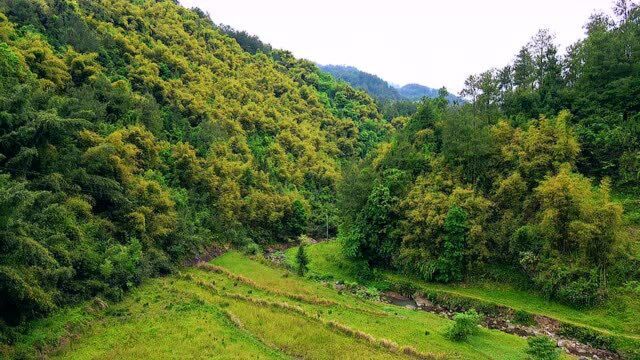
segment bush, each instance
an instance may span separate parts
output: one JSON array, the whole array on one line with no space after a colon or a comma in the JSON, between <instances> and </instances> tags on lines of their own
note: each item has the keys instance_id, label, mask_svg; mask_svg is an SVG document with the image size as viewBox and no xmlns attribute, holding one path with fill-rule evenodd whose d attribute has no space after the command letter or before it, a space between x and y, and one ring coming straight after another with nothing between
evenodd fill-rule
<instances>
[{"instance_id":1,"label":"bush","mask_svg":"<svg viewBox=\"0 0 640 360\"><path fill-rule=\"evenodd\" d=\"M417 292L418 288L412 283L408 281L399 281L391 285L391 290L405 296L411 296L415 294Z\"/></svg>"},{"instance_id":2,"label":"bush","mask_svg":"<svg viewBox=\"0 0 640 360\"><path fill-rule=\"evenodd\" d=\"M562 324L559 329L558 335L577 340L583 343L588 344L596 348L605 349L612 351L618 351L615 343L615 339L609 336L599 333L594 330L569 324Z\"/></svg>"},{"instance_id":3,"label":"bush","mask_svg":"<svg viewBox=\"0 0 640 360\"><path fill-rule=\"evenodd\" d=\"M525 311L521 310L517 310L514 314L513 319L514 322L518 324L525 325L531 325L535 324L535 322L533 317L534 316L529 313Z\"/></svg>"},{"instance_id":4,"label":"bush","mask_svg":"<svg viewBox=\"0 0 640 360\"><path fill-rule=\"evenodd\" d=\"M367 300L376 300L376 301L380 299L380 291L374 287L367 287L359 286L355 291L355 295L360 298Z\"/></svg>"},{"instance_id":5,"label":"bush","mask_svg":"<svg viewBox=\"0 0 640 360\"><path fill-rule=\"evenodd\" d=\"M477 333L478 331L478 326L481 320L481 316L473 308L464 313L459 313L455 315L453 319L454 323L451 328L449 328L446 334L447 338L451 340L459 342L467 340L468 337Z\"/></svg>"},{"instance_id":6,"label":"bush","mask_svg":"<svg viewBox=\"0 0 640 360\"><path fill-rule=\"evenodd\" d=\"M299 247L296 255L296 259L297 271L300 276L303 276L308 270L308 266L309 260L305 250L306 243L301 243Z\"/></svg>"},{"instance_id":7,"label":"bush","mask_svg":"<svg viewBox=\"0 0 640 360\"><path fill-rule=\"evenodd\" d=\"M553 340L546 336L537 336L528 338L528 347L526 351L530 356L531 359L540 360L554 360L560 358L560 349L558 348Z\"/></svg>"},{"instance_id":8,"label":"bush","mask_svg":"<svg viewBox=\"0 0 640 360\"><path fill-rule=\"evenodd\" d=\"M249 242L244 248L244 253L248 255L254 256L259 254L262 252L260 246L257 244L253 242Z\"/></svg>"},{"instance_id":9,"label":"bush","mask_svg":"<svg viewBox=\"0 0 640 360\"><path fill-rule=\"evenodd\" d=\"M588 308L596 305L603 301L606 297L606 292L599 285L597 270L592 270L569 268L562 265L557 265L543 264L544 271L535 276L534 282L540 287L542 292L548 297L578 308Z\"/></svg>"},{"instance_id":10,"label":"bush","mask_svg":"<svg viewBox=\"0 0 640 360\"><path fill-rule=\"evenodd\" d=\"M596 280L594 280L595 276L591 276L590 278L581 278L563 285L558 289L557 296L559 300L576 306L585 308L594 306L602 301L607 296L598 285Z\"/></svg>"}]
</instances>

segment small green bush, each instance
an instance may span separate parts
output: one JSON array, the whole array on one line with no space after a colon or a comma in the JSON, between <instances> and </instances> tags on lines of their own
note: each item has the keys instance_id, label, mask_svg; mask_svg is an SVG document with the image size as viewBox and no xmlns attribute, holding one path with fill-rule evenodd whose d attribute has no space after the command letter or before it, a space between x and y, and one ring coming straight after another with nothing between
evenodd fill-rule
<instances>
[{"instance_id":1,"label":"small green bush","mask_svg":"<svg viewBox=\"0 0 640 360\"><path fill-rule=\"evenodd\" d=\"M414 284L408 281L399 281L391 285L391 290L396 292L405 296L411 296L416 293L418 289Z\"/></svg>"},{"instance_id":2,"label":"small green bush","mask_svg":"<svg viewBox=\"0 0 640 360\"><path fill-rule=\"evenodd\" d=\"M553 340L546 336L537 336L528 338L528 347L526 351L530 356L530 359L539 360L555 360L560 358L560 349L558 348Z\"/></svg>"},{"instance_id":3,"label":"small green bush","mask_svg":"<svg viewBox=\"0 0 640 360\"><path fill-rule=\"evenodd\" d=\"M251 242L244 246L244 253L248 255L253 256L260 254L262 252L260 246L257 244L253 242Z\"/></svg>"},{"instance_id":4,"label":"small green bush","mask_svg":"<svg viewBox=\"0 0 640 360\"><path fill-rule=\"evenodd\" d=\"M380 291L374 287L368 287L358 286L355 291L355 295L360 298L362 299L369 300L379 300L380 296Z\"/></svg>"},{"instance_id":5,"label":"small green bush","mask_svg":"<svg viewBox=\"0 0 640 360\"><path fill-rule=\"evenodd\" d=\"M597 348L606 349L612 351L617 351L615 339L611 337L591 329L568 324L561 324L561 325L557 334L565 337L574 339Z\"/></svg>"},{"instance_id":6,"label":"small green bush","mask_svg":"<svg viewBox=\"0 0 640 360\"><path fill-rule=\"evenodd\" d=\"M459 313L455 315L453 319L454 323L451 328L449 328L446 334L447 338L451 340L459 342L467 340L469 336L476 334L478 331L478 326L481 320L481 316L473 308L464 313Z\"/></svg>"},{"instance_id":7,"label":"small green bush","mask_svg":"<svg viewBox=\"0 0 640 360\"><path fill-rule=\"evenodd\" d=\"M513 319L514 322L518 324L525 325L531 325L535 324L535 323L533 315L525 311L521 310L517 310L514 314Z\"/></svg>"},{"instance_id":8,"label":"small green bush","mask_svg":"<svg viewBox=\"0 0 640 360\"><path fill-rule=\"evenodd\" d=\"M303 276L308 270L308 268L309 260L305 250L306 243L301 243L298 248L298 250L296 254L296 262L298 275Z\"/></svg>"}]
</instances>

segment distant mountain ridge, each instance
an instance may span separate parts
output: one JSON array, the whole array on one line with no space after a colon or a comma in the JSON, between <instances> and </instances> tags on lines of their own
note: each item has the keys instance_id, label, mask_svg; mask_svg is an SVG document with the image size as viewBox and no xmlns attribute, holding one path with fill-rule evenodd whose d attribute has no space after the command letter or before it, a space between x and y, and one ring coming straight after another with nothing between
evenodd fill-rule
<instances>
[{"instance_id":1,"label":"distant mountain ridge","mask_svg":"<svg viewBox=\"0 0 640 360\"><path fill-rule=\"evenodd\" d=\"M367 92L374 97L380 100L402 100L403 98L399 91L384 80L377 76L360 70L352 66L336 65L320 65L321 70L329 73L336 78L344 81L354 86Z\"/></svg>"},{"instance_id":2,"label":"distant mountain ridge","mask_svg":"<svg viewBox=\"0 0 640 360\"><path fill-rule=\"evenodd\" d=\"M400 95L405 98L412 100L418 100L425 96L431 98L437 97L439 93L438 89L428 87L423 85L412 83L413 84L408 84L401 87L397 90Z\"/></svg>"},{"instance_id":3,"label":"distant mountain ridge","mask_svg":"<svg viewBox=\"0 0 640 360\"><path fill-rule=\"evenodd\" d=\"M437 89L414 83L409 84L399 87L395 87L388 82L376 75L365 72L352 66L340 65L319 65L320 69L329 73L336 78L344 81L355 87L365 91L375 98L382 101L389 100L404 100L417 101L424 97L435 98L439 96L439 89ZM449 94L447 99L451 102L460 102L464 100L454 95Z\"/></svg>"}]
</instances>

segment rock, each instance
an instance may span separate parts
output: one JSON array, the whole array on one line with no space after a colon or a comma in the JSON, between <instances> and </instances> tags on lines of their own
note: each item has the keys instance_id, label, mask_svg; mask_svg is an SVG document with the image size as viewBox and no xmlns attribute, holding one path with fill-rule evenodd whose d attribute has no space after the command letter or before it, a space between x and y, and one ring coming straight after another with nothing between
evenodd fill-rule
<instances>
[{"instance_id":1,"label":"rock","mask_svg":"<svg viewBox=\"0 0 640 360\"><path fill-rule=\"evenodd\" d=\"M413 298L416 303L418 307L421 307L430 309L434 307L434 304L429 300L418 294L415 294Z\"/></svg>"}]
</instances>

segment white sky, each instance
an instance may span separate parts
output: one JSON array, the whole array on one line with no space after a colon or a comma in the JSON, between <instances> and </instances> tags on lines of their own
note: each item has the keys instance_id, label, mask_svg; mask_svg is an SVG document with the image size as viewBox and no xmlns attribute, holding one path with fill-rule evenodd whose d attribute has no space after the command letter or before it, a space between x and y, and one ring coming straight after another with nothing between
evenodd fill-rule
<instances>
[{"instance_id":1,"label":"white sky","mask_svg":"<svg viewBox=\"0 0 640 360\"><path fill-rule=\"evenodd\" d=\"M292 0L180 0L183 5L189 7L196 6L209 13L215 23L223 23L258 36L275 47L292 51L295 56L305 58L321 64L340 64L351 65L400 85L413 82L433 87L445 86L452 92L459 92L467 76L494 67L500 67L509 63L522 45L542 27L549 28L555 34L561 50L583 36L583 26L595 10L609 12L614 0L483 0L434 1L430 0L332 0L314 1Z\"/></svg>"}]
</instances>

